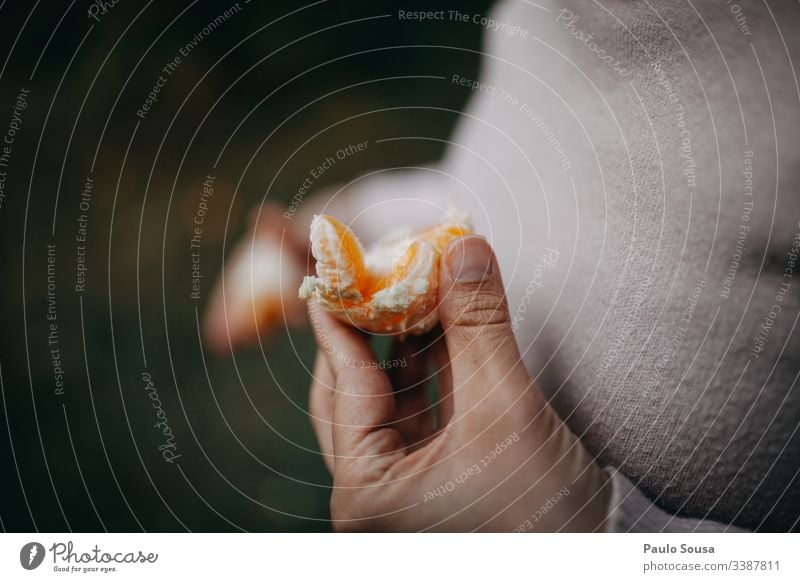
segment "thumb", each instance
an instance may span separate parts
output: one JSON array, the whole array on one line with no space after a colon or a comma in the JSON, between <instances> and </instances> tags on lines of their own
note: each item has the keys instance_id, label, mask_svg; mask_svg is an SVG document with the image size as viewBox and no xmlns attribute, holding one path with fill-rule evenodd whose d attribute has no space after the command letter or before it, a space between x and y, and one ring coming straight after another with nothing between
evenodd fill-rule
<instances>
[{"instance_id":1,"label":"thumb","mask_svg":"<svg viewBox=\"0 0 800 582\"><path fill-rule=\"evenodd\" d=\"M451 241L440 259L439 303L438 310L444 331L451 363L454 385L469 390L465 384L494 386L500 382L521 382L526 385L530 380L521 360L513 332L504 288L497 261L491 248L483 237L470 236Z\"/></svg>"}]
</instances>

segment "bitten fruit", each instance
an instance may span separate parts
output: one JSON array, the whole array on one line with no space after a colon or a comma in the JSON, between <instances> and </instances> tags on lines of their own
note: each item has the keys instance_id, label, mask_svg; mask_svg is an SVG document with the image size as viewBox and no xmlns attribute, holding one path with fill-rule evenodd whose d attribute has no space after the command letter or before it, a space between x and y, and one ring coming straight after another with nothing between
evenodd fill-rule
<instances>
[{"instance_id":1,"label":"bitten fruit","mask_svg":"<svg viewBox=\"0 0 800 582\"><path fill-rule=\"evenodd\" d=\"M306 276L298 292L301 299L316 299L321 307L364 331L389 334L421 334L431 329L438 322L437 305L439 256L452 240L472 233L471 224L466 217L449 216L438 224L426 228L402 231L383 237L366 251L351 229L329 215L316 215L312 221L310 235L312 253L316 261L316 276Z\"/></svg>"}]
</instances>

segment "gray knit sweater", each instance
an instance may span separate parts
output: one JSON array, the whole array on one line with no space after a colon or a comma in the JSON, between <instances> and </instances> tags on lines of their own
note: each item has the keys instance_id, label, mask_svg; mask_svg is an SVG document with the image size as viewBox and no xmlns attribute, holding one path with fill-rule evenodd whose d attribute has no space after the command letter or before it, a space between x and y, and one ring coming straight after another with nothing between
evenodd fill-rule
<instances>
[{"instance_id":1,"label":"gray knit sweater","mask_svg":"<svg viewBox=\"0 0 800 582\"><path fill-rule=\"evenodd\" d=\"M489 17L480 79L469 79L459 70L446 80L474 93L441 166L373 176L352 184L351 194L389 203L395 223L412 222L432 207L452 201L468 210L499 255L520 348L531 371L564 420L614 476L612 530L715 530L733 525L750 530L793 530L800 520L800 386L800 333L796 328L800 307L800 92L792 63L800 59L800 6L796 3L715 2L606 0L598 3L506 0ZM357 229L377 237L380 221L356 220Z\"/></svg>"}]
</instances>

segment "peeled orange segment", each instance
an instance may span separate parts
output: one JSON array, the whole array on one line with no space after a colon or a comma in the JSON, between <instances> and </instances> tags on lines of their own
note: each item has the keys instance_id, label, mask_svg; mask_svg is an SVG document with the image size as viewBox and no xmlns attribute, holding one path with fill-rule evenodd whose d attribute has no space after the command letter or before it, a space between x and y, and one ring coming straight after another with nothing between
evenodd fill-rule
<instances>
[{"instance_id":1,"label":"peeled orange segment","mask_svg":"<svg viewBox=\"0 0 800 582\"><path fill-rule=\"evenodd\" d=\"M310 237L312 254L316 260L316 276L305 277L299 291L300 299L316 298L322 307L361 329L374 332L408 334L421 334L432 328L438 320L436 309L439 272L439 256L449 242L473 232L467 217L450 217L436 225L422 229L401 231L380 239L367 252L352 231L332 216L318 215L312 220Z\"/></svg>"}]
</instances>

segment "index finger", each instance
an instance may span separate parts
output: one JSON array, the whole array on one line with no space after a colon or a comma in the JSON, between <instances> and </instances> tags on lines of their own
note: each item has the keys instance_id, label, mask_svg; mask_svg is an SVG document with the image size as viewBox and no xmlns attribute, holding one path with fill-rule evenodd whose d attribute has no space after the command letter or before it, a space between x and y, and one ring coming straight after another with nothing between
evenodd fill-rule
<instances>
[{"instance_id":1,"label":"index finger","mask_svg":"<svg viewBox=\"0 0 800 582\"><path fill-rule=\"evenodd\" d=\"M404 446L398 432L389 426L394 419L395 405L393 390L385 372L380 369L373 353L366 340L354 329L322 310L313 302L309 302L309 312L313 329L321 352L325 354L335 378L333 421L333 444L335 457L367 457L373 460L377 456L402 450ZM384 438L373 438L375 433L384 432Z\"/></svg>"}]
</instances>

